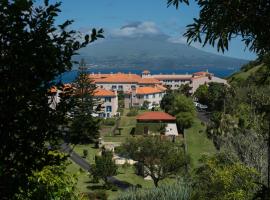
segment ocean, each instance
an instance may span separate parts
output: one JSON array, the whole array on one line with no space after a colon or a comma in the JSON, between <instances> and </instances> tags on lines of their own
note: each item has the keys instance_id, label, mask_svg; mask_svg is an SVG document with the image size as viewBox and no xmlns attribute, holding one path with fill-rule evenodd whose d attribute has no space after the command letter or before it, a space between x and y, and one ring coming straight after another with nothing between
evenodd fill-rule
<instances>
[{"instance_id":1,"label":"ocean","mask_svg":"<svg viewBox=\"0 0 270 200\"><path fill-rule=\"evenodd\" d=\"M173 74L171 73L180 74L191 74L195 72L208 70L208 72L212 73L216 76L221 78L225 78L236 72L240 70L240 67L236 68L221 68L223 69L212 67L188 67L184 68L175 69L155 70L151 70L151 74L161 74L159 73L166 74ZM129 73L129 72L137 74L141 74L143 70L131 69L121 70L114 68L116 69L92 69L86 70L90 73L115 73L120 72L125 73ZM78 70L73 70L66 72L56 78L56 81L60 81L64 83L66 83L73 82L77 76Z\"/></svg>"}]
</instances>

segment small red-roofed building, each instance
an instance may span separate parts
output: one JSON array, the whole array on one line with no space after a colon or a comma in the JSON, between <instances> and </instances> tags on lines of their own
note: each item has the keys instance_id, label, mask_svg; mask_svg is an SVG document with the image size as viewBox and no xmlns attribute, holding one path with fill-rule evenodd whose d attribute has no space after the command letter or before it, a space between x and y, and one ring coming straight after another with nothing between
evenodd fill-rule
<instances>
[{"instance_id":1,"label":"small red-roofed building","mask_svg":"<svg viewBox=\"0 0 270 200\"><path fill-rule=\"evenodd\" d=\"M176 118L173 116L167 113L158 111L153 111L149 112L146 112L141 114L136 117L137 125L136 123L135 134L139 134L141 135L145 134L149 135L150 134L157 135L159 134L167 136L177 136L178 134L176 122Z\"/></svg>"},{"instance_id":2,"label":"small red-roofed building","mask_svg":"<svg viewBox=\"0 0 270 200\"><path fill-rule=\"evenodd\" d=\"M98 113L99 117L108 118L113 117L117 115L118 107L118 99L117 92L115 91L108 90L101 88L97 88L94 92L94 97L98 100L99 104L100 105L96 105L100 108L103 108Z\"/></svg>"}]
</instances>

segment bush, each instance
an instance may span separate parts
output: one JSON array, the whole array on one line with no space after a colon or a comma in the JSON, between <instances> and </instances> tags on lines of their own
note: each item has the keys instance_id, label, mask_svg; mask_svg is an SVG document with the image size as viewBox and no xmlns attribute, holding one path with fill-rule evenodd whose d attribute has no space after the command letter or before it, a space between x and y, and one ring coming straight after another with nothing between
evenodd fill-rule
<instances>
[{"instance_id":1,"label":"bush","mask_svg":"<svg viewBox=\"0 0 270 200\"><path fill-rule=\"evenodd\" d=\"M87 149L83 149L83 158L86 158L88 155L88 150Z\"/></svg>"},{"instance_id":2,"label":"bush","mask_svg":"<svg viewBox=\"0 0 270 200\"><path fill-rule=\"evenodd\" d=\"M138 109L132 108L127 114L127 116L137 116L138 114Z\"/></svg>"},{"instance_id":3,"label":"bush","mask_svg":"<svg viewBox=\"0 0 270 200\"><path fill-rule=\"evenodd\" d=\"M102 190L99 190L92 193L89 193L88 196L89 200L107 200L108 198L108 194L107 196L106 191Z\"/></svg>"},{"instance_id":4,"label":"bush","mask_svg":"<svg viewBox=\"0 0 270 200\"><path fill-rule=\"evenodd\" d=\"M108 126L114 126L116 122L117 121L113 118L106 118L108 119L103 119L102 124Z\"/></svg>"}]
</instances>

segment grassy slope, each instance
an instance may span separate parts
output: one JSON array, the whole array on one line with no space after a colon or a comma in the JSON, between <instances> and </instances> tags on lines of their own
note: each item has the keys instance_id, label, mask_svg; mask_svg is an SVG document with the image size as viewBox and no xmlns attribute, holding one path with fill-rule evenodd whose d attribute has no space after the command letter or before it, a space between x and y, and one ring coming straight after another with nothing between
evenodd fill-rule
<instances>
[{"instance_id":1,"label":"grassy slope","mask_svg":"<svg viewBox=\"0 0 270 200\"><path fill-rule=\"evenodd\" d=\"M250 76L256 72L256 71L262 67L262 65L257 65L246 71L244 70L238 71L240 72L235 73L227 78L230 83L233 79L238 80L245 80Z\"/></svg>"},{"instance_id":2,"label":"grassy slope","mask_svg":"<svg viewBox=\"0 0 270 200\"><path fill-rule=\"evenodd\" d=\"M195 167L198 165L198 160L201 156L201 155L206 153L211 154L215 153L216 151L214 146L212 142L206 136L205 129L207 128L203 125L202 125L199 119L196 119L192 127L186 130L185 133L187 145L188 152L191 157L192 166Z\"/></svg>"}]
</instances>

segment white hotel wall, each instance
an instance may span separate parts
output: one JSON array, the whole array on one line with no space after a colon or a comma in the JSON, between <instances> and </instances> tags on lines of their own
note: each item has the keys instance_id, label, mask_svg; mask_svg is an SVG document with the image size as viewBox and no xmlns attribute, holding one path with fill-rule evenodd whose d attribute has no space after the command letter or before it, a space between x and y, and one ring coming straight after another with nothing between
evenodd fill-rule
<instances>
[{"instance_id":1,"label":"white hotel wall","mask_svg":"<svg viewBox=\"0 0 270 200\"><path fill-rule=\"evenodd\" d=\"M107 90L111 90L124 91L124 92L129 91L134 87L136 88L137 87L137 83L132 84L128 83L118 83L114 84L110 83L96 83L97 86L101 88L103 88ZM113 88L114 85L117 88ZM122 85L122 90L121 88Z\"/></svg>"}]
</instances>

